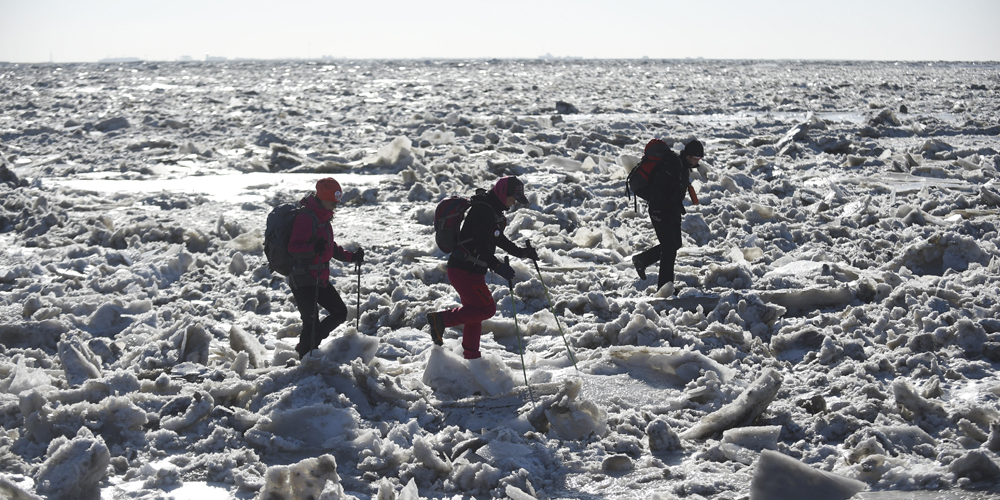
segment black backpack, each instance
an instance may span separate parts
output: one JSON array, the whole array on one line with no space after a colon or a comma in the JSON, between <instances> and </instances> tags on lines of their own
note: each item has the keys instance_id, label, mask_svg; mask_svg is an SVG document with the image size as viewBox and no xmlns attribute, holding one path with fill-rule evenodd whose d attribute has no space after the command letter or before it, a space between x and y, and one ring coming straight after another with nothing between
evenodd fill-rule
<instances>
[{"instance_id":1,"label":"black backpack","mask_svg":"<svg viewBox=\"0 0 1000 500\"><path fill-rule=\"evenodd\" d=\"M459 241L459 235L465 215L474 203L473 199L457 196L451 196L438 203L435 212L434 224L436 245L445 253L452 253L465 260L469 260L478 265L487 266L484 262L470 255L463 245L469 241Z\"/></svg>"},{"instance_id":2,"label":"black backpack","mask_svg":"<svg viewBox=\"0 0 1000 500\"><path fill-rule=\"evenodd\" d=\"M677 156L664 141L654 138L649 141L645 147L643 155L639 162L628 174L626 182L626 193L627 199L631 198L630 193L638 197L648 201L653 194L653 181L665 168L666 161Z\"/></svg>"},{"instance_id":3,"label":"black backpack","mask_svg":"<svg viewBox=\"0 0 1000 500\"><path fill-rule=\"evenodd\" d=\"M268 266L271 271L286 276L290 276L297 259L289 254L288 247L295 218L301 213L306 213L310 215L312 222L312 232L309 241L313 241L316 236L318 220L314 212L296 203L287 203L275 207L267 216L264 238L264 252L268 262Z\"/></svg>"}]
</instances>

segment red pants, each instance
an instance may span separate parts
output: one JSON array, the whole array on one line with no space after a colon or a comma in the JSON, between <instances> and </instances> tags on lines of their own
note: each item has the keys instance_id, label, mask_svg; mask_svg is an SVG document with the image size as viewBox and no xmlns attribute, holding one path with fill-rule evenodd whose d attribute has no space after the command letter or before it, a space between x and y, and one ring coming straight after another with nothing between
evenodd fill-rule
<instances>
[{"instance_id":1,"label":"red pants","mask_svg":"<svg viewBox=\"0 0 1000 500\"><path fill-rule=\"evenodd\" d=\"M485 276L456 268L448 268L448 279L459 295L463 306L443 312L443 319L445 327L450 327L464 324L463 341L464 355L465 359L475 359L480 357L480 341L482 329L482 321L493 317L496 312L496 305L485 282Z\"/></svg>"}]
</instances>

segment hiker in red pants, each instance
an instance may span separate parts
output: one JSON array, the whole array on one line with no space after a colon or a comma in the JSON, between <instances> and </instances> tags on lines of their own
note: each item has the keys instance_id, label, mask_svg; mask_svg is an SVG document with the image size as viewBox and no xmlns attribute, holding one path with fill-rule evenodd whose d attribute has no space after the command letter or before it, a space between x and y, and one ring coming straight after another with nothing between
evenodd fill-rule
<instances>
[{"instance_id":1,"label":"hiker in red pants","mask_svg":"<svg viewBox=\"0 0 1000 500\"><path fill-rule=\"evenodd\" d=\"M498 246L513 256L537 260L537 252L532 247L520 248L508 239L503 233L507 223L504 213L517 202L527 204L523 182L514 176L500 178L489 192L482 190L472 197L472 204L467 213L459 234L460 248L452 252L447 265L449 281L459 294L462 306L454 309L426 314L433 341L438 345L442 345L445 328L464 324L463 339L464 359L476 359L481 357L480 342L483 321L496 314L496 305L485 281L486 270L492 270L508 281L514 277L514 271L511 266L499 260L495 255Z\"/></svg>"}]
</instances>

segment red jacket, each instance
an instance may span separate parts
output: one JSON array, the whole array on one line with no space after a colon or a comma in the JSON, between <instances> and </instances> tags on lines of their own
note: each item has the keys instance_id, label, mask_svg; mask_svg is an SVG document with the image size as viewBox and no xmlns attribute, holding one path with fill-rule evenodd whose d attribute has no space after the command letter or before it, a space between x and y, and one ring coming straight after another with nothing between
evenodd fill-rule
<instances>
[{"instance_id":1,"label":"red jacket","mask_svg":"<svg viewBox=\"0 0 1000 500\"><path fill-rule=\"evenodd\" d=\"M309 214L301 213L295 218L288 246L289 254L313 266L318 265L322 268L299 272L293 272L292 278L294 286L315 286L318 280L320 286L327 286L330 274L328 265L332 258L349 263L353 256L353 252L346 251L334 241L332 226L330 222L334 215L332 211L325 209L314 195L310 195L300 201L300 205L312 211L316 217L316 235L312 235L314 220ZM315 244L316 240L325 240L327 245L322 253L315 253Z\"/></svg>"}]
</instances>

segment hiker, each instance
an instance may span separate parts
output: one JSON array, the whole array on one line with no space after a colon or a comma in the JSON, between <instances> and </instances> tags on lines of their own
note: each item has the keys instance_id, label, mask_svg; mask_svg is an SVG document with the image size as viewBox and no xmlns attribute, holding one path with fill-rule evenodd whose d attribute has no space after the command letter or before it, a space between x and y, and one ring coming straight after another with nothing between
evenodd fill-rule
<instances>
[{"instance_id":1,"label":"hiker","mask_svg":"<svg viewBox=\"0 0 1000 500\"><path fill-rule=\"evenodd\" d=\"M682 245L681 216L686 213L683 203L685 195L690 190L694 203L698 203L693 191L690 187L690 170L696 168L704 155L704 148L701 142L696 139L686 143L679 158L674 154L665 155L663 169L652 181L652 187L648 202L649 215L658 240L657 245L633 257L632 261L641 280L646 280L645 268L659 261L658 289L674 281L674 268L677 252Z\"/></svg>"},{"instance_id":2,"label":"hiker","mask_svg":"<svg viewBox=\"0 0 1000 500\"><path fill-rule=\"evenodd\" d=\"M334 178L324 178L317 181L315 193L305 197L298 203L312 213L303 211L295 217L288 245L288 253L297 260L289 277L289 283L302 319L302 330L296 350L301 358L314 349L338 326L347 320L347 307L330 281L329 261L334 258L343 262L351 262L359 265L364 263L364 250L360 246L353 252L346 251L334 241L331 222L343 193L340 185ZM317 324L319 317L318 306L325 308L329 315Z\"/></svg>"},{"instance_id":3,"label":"hiker","mask_svg":"<svg viewBox=\"0 0 1000 500\"><path fill-rule=\"evenodd\" d=\"M506 280L514 279L514 270L510 265L501 261L494 255L498 246L515 257L538 260L537 252L531 247L520 248L508 239L503 233L507 223L504 213L517 202L527 204L523 183L515 176L500 178L489 192L479 189L473 198L459 233L460 246L453 251L447 263L447 273L449 281L459 294L462 306L450 310L428 313L427 318L433 340L438 345L443 345L443 335L446 327L464 325L462 345L465 359L481 358L480 345L482 322L496 314L496 304L484 279L488 268Z\"/></svg>"}]
</instances>

